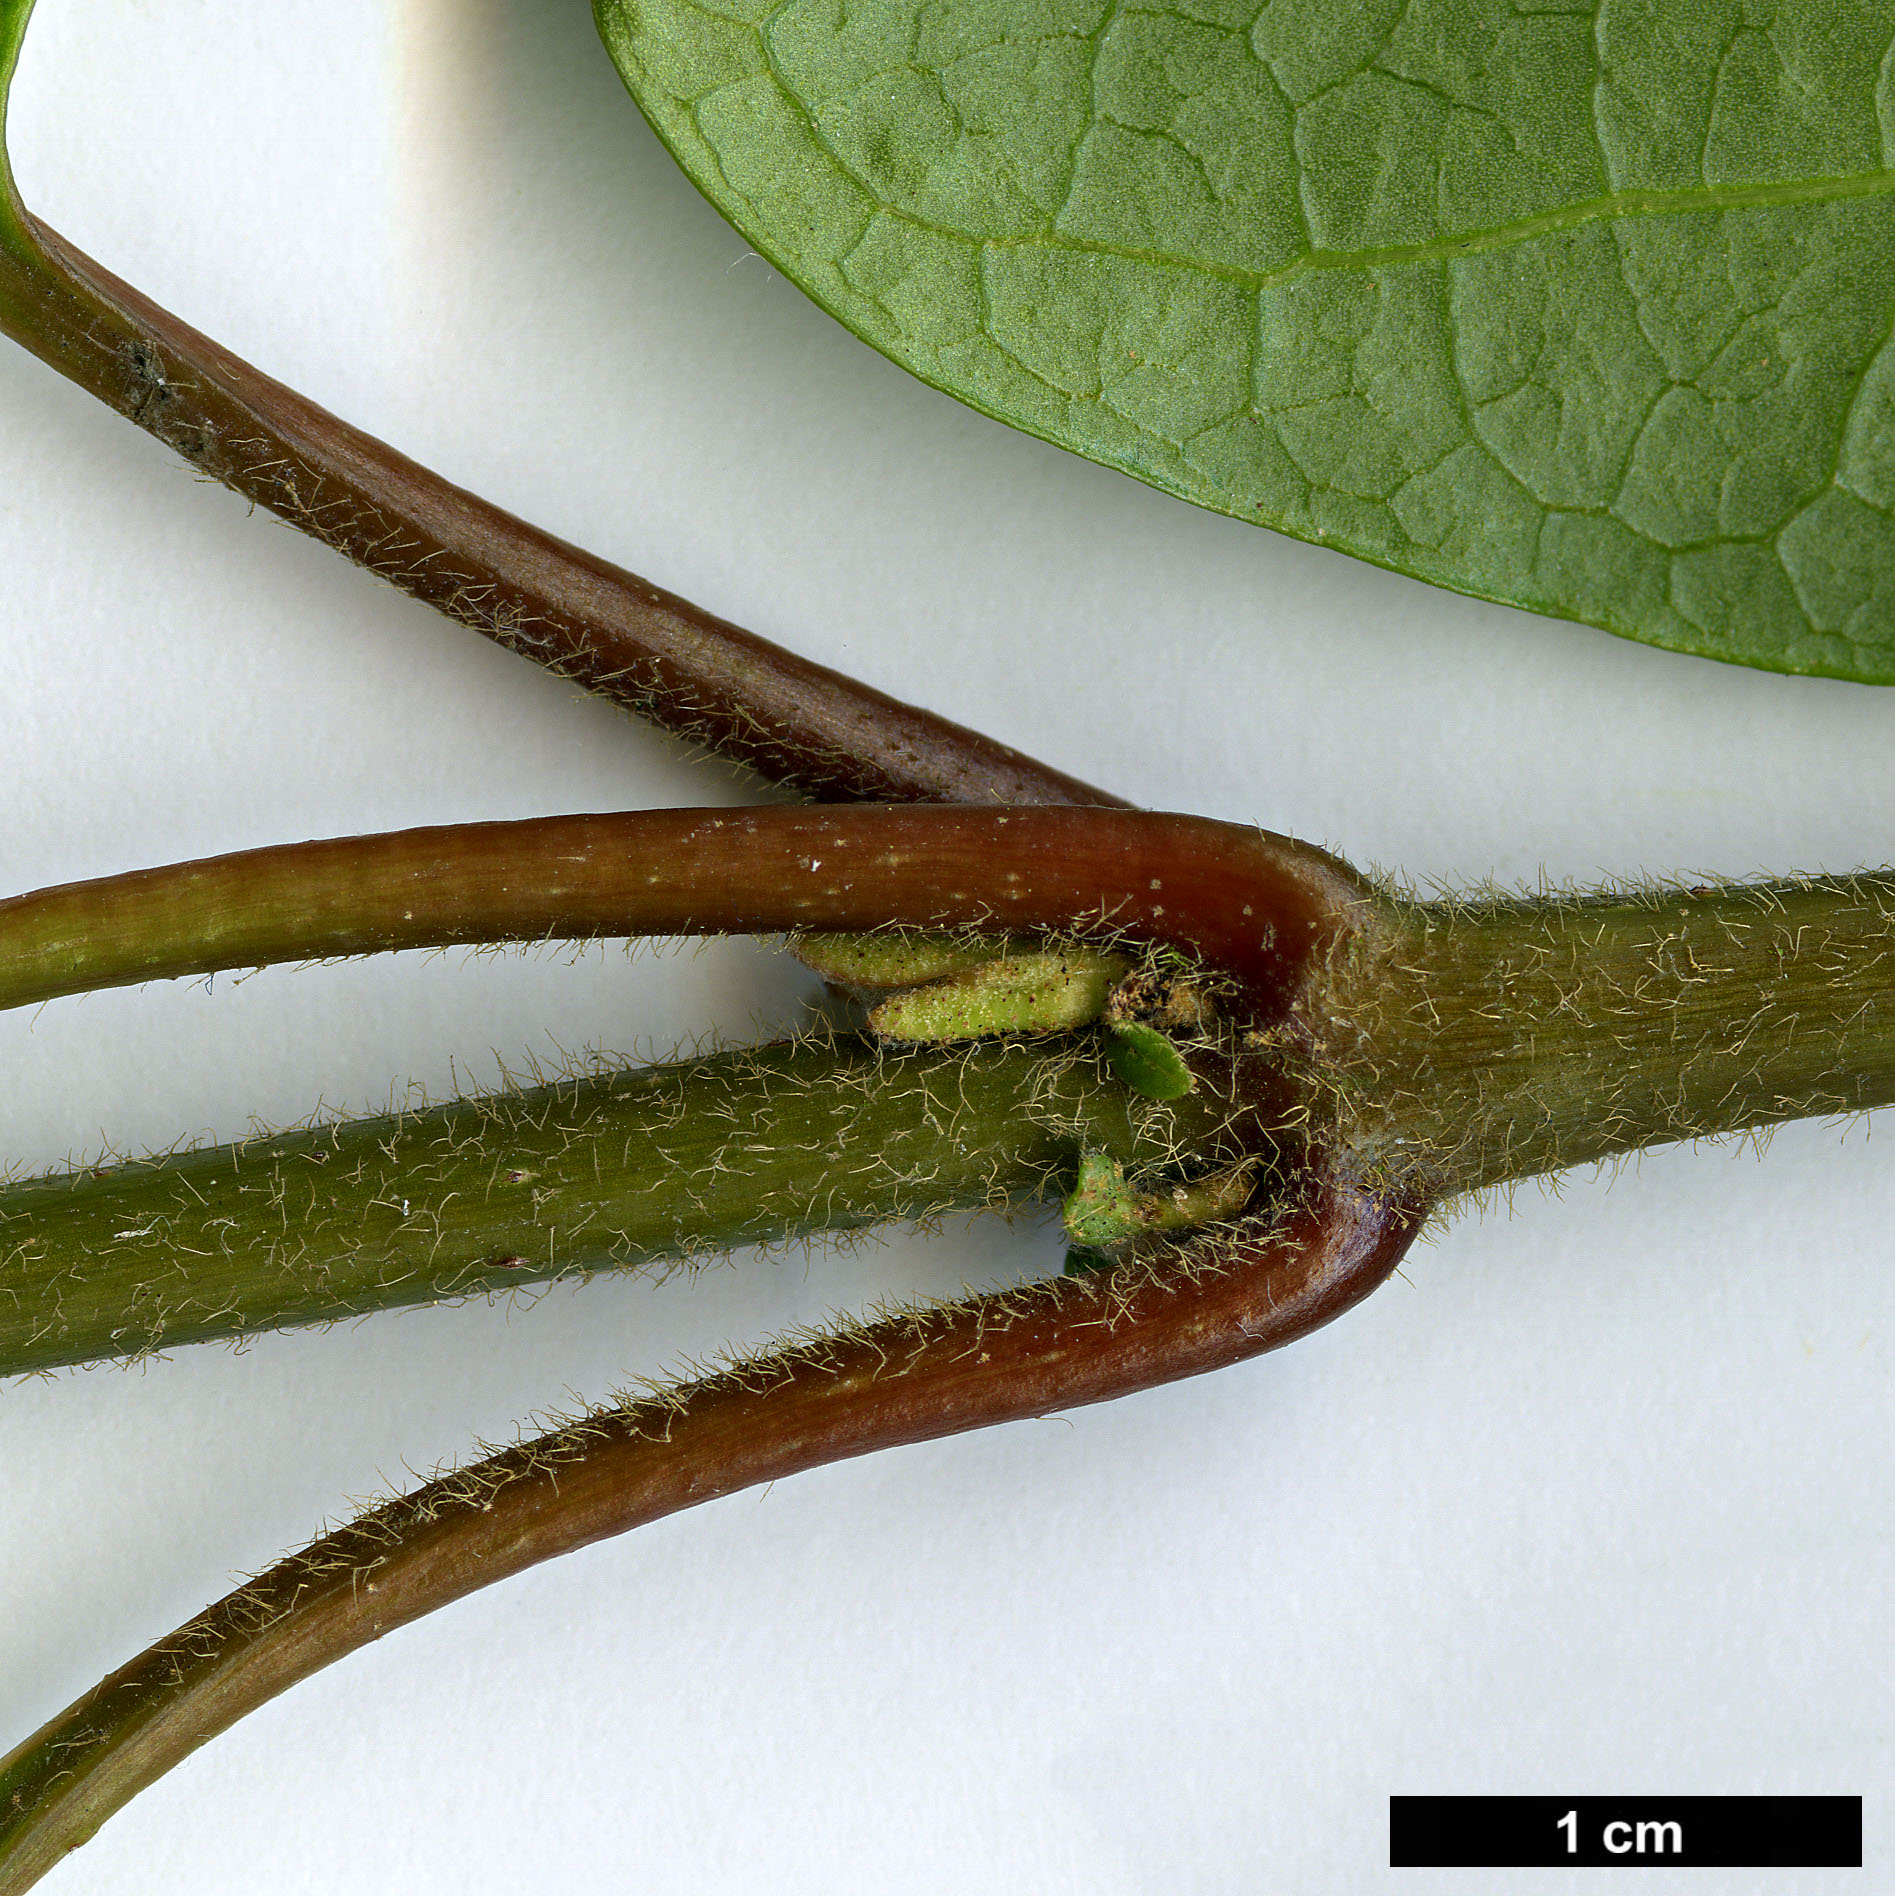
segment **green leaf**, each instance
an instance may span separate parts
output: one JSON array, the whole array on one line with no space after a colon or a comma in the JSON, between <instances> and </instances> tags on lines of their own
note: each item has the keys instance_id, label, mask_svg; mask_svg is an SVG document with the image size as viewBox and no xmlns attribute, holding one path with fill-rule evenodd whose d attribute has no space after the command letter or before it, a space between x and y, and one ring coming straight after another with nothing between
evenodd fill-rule
<instances>
[{"instance_id":1,"label":"green leaf","mask_svg":"<svg viewBox=\"0 0 1895 1896\"><path fill-rule=\"evenodd\" d=\"M1143 1096L1162 1101L1180 1098L1194 1088L1193 1076L1181 1052L1167 1036L1146 1023L1130 1022L1109 1026L1105 1043L1109 1067L1120 1082Z\"/></svg>"},{"instance_id":2,"label":"green leaf","mask_svg":"<svg viewBox=\"0 0 1895 1896\"><path fill-rule=\"evenodd\" d=\"M32 249L23 227L22 215L6 147L7 105L20 51L35 0L0 0L0 247L20 254Z\"/></svg>"},{"instance_id":3,"label":"green leaf","mask_svg":"<svg viewBox=\"0 0 1895 1896\"><path fill-rule=\"evenodd\" d=\"M1453 587L1683 650L1789 671L1895 680L1895 0L1266 0L723 0L596 0L601 32L642 109L699 186L760 251L857 333L921 377L987 413L1194 501Z\"/></svg>"}]
</instances>

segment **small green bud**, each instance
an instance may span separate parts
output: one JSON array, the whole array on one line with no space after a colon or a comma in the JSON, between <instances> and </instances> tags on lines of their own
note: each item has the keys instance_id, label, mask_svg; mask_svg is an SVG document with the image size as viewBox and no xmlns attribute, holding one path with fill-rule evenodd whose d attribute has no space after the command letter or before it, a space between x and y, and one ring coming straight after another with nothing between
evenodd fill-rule
<instances>
[{"instance_id":1,"label":"small green bud","mask_svg":"<svg viewBox=\"0 0 1895 1896\"><path fill-rule=\"evenodd\" d=\"M1196 1081L1179 1048L1160 1030L1142 1023L1130 1022L1107 1029L1106 1053L1109 1066L1116 1077L1131 1090L1154 1100L1169 1101L1192 1091Z\"/></svg>"},{"instance_id":2,"label":"small green bud","mask_svg":"<svg viewBox=\"0 0 1895 1896\"><path fill-rule=\"evenodd\" d=\"M875 989L913 986L974 969L1007 953L1011 945L1009 937L905 930L885 930L862 934L814 932L790 936L788 950L826 979L846 987Z\"/></svg>"},{"instance_id":3,"label":"small green bud","mask_svg":"<svg viewBox=\"0 0 1895 1896\"><path fill-rule=\"evenodd\" d=\"M1062 1206L1062 1225L1075 1246L1094 1251L1136 1235L1141 1228L1135 1209L1137 1201L1118 1162L1105 1154L1089 1153L1082 1156L1077 1184Z\"/></svg>"},{"instance_id":4,"label":"small green bud","mask_svg":"<svg viewBox=\"0 0 1895 1896\"><path fill-rule=\"evenodd\" d=\"M1177 1184L1161 1192L1139 1193L1130 1187L1119 1162L1103 1154L1093 1153L1082 1156L1077 1184L1062 1206L1062 1225L1075 1246L1100 1250L1142 1235L1190 1229L1239 1215L1249 1201L1258 1160L1249 1160L1198 1180Z\"/></svg>"},{"instance_id":5,"label":"small green bud","mask_svg":"<svg viewBox=\"0 0 1895 1896\"><path fill-rule=\"evenodd\" d=\"M1124 957L1086 948L1073 947L1008 955L944 979L894 995L869 1014L870 1029L886 1039L938 1043L1000 1035L1026 1035L1068 1031L1098 1021L1109 995L1128 965Z\"/></svg>"}]
</instances>

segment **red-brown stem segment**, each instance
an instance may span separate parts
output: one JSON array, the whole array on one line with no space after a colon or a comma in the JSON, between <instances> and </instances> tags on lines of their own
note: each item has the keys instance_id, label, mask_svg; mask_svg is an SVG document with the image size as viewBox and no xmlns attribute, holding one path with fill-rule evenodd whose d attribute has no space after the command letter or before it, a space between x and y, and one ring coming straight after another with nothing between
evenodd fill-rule
<instances>
[{"instance_id":1,"label":"red-brown stem segment","mask_svg":"<svg viewBox=\"0 0 1895 1896\"><path fill-rule=\"evenodd\" d=\"M1128 807L1118 799L967 728L794 655L461 489L268 377L144 297L23 211L0 161L0 330L174 449L191 464L412 595L527 657L764 776L829 800ZM0 16L15 45L0 44L0 91L8 82L23 11L16 0Z\"/></svg>"},{"instance_id":2,"label":"red-brown stem segment","mask_svg":"<svg viewBox=\"0 0 1895 1896\"><path fill-rule=\"evenodd\" d=\"M1083 809L871 808L640 811L446 827L270 848L48 889L0 903L0 1006L16 1006L88 989L271 963L447 944L621 935L872 929L889 923L1114 932L1173 945L1238 978L1255 1021L1278 1019L1313 966L1368 913L1370 897L1356 874L1321 850L1264 832L1187 816Z\"/></svg>"},{"instance_id":3,"label":"red-brown stem segment","mask_svg":"<svg viewBox=\"0 0 1895 1896\"><path fill-rule=\"evenodd\" d=\"M1316 1172L1299 1204L1271 1234L1160 1270L1127 1268L1108 1277L1058 1280L901 1316L752 1362L671 1393L600 1413L393 1501L280 1564L102 1683L0 1764L0 1896L18 1896L135 1794L217 1732L315 1670L427 1612L541 1561L707 1500L862 1453L1099 1401L1233 1363L1295 1339L1356 1303L1391 1272L1419 1225L1422 1207L1370 1200Z\"/></svg>"}]
</instances>

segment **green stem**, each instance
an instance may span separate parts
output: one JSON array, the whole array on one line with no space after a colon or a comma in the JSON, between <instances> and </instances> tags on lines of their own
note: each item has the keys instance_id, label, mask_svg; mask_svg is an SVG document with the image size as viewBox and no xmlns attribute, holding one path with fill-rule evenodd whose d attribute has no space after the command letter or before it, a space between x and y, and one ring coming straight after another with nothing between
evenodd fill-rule
<instances>
[{"instance_id":1,"label":"green stem","mask_svg":"<svg viewBox=\"0 0 1895 1896\"><path fill-rule=\"evenodd\" d=\"M140 1790L219 1731L313 1671L437 1607L540 1561L718 1496L847 1456L1100 1400L1229 1364L1294 1339L1353 1305L1391 1271L1419 1224L1413 1208L1373 1201L1316 1175L1275 1227L1166 1269L1132 1267L904 1313L753 1361L685 1387L604 1410L387 1504L271 1569L108 1679L0 1763L0 1896L18 1896Z\"/></svg>"},{"instance_id":2,"label":"green stem","mask_svg":"<svg viewBox=\"0 0 1895 1896\"><path fill-rule=\"evenodd\" d=\"M1127 806L1121 800L962 726L799 657L481 500L278 383L165 311L39 223L19 203L0 141L0 330L179 453L189 464L450 617L713 751L830 800ZM32 0L0 0L0 134L5 104Z\"/></svg>"},{"instance_id":3,"label":"green stem","mask_svg":"<svg viewBox=\"0 0 1895 1896\"><path fill-rule=\"evenodd\" d=\"M33 1181L0 1190L0 1376L125 1355L683 1256L985 1207L1013 1207L1071 1186L1082 1150L1108 1152L1134 1168L1155 1169L1180 1150L1234 1158L1228 1105L1200 1093L1176 1109L1137 1100L1088 1058L1001 1046L894 1054L846 1041L779 1045L679 1067L624 1071L113 1168Z\"/></svg>"},{"instance_id":4,"label":"green stem","mask_svg":"<svg viewBox=\"0 0 1895 1896\"><path fill-rule=\"evenodd\" d=\"M800 1088L756 1065L686 1089L695 1118L661 1094L659 1138L637 1081L559 1091L523 1112L509 1104L463 1105L398 1128L341 1129L109 1175L33 1185L8 1206L14 1369L413 1302L544 1273L921 1212L1043 1189L1056 1170L1069 1182L1095 1112L1120 1115L1097 1142L1112 1151L1133 1137L1117 1085L1068 1098L1068 1064L1011 1066L1002 1055L934 1054L969 1100L884 1092L850 1068L786 1130L728 1140L727 1128L770 1121ZM292 846L57 889L0 906L0 1004L182 972L431 943L575 934L869 927L887 920L1051 928L1101 924L1203 955L1235 973L1251 1021L1278 1019L1356 920L1363 886L1322 853L1232 826L1137 812L870 808L566 817ZM1213 1082L1175 1116L1151 1112L1139 1121L1133 1163L1185 1147L1196 1164L1231 1162L1264 1143L1279 1104L1265 1077L1232 1106ZM841 1113L863 1091L896 1116L885 1124ZM1220 1147L1216 1130L1241 1110L1247 1146ZM868 1076L920 1070L889 1059ZM1046 1126L1065 1127L1049 1155Z\"/></svg>"},{"instance_id":5,"label":"green stem","mask_svg":"<svg viewBox=\"0 0 1895 1896\"><path fill-rule=\"evenodd\" d=\"M1895 1102L1895 876L1863 875L1711 888L1664 888L1583 898L1387 905L1382 924L1355 937L1310 1005L1310 1071L1333 1102L1339 1139L1366 1175L1449 1195L1627 1153L1658 1142L1722 1135L1802 1117L1846 1114Z\"/></svg>"},{"instance_id":6,"label":"green stem","mask_svg":"<svg viewBox=\"0 0 1895 1896\"><path fill-rule=\"evenodd\" d=\"M1869 877L1547 902L1415 905L1371 898L1327 857L1251 832L1183 818L1116 812L856 809L660 813L489 826L302 846L82 886L0 906L0 998L13 1002L112 980L386 946L546 932L861 927L883 920L1077 928L1109 914L1131 933L1170 942L1237 976L1253 1059L1239 1073L1251 1140L1305 1124L1351 1176L1435 1198L1674 1140L1889 1103L1895 1090L1895 879ZM99 1289L82 1322L86 1354L328 1315L322 1274L277 1231L275 1288L183 1298L133 1277ZM339 1308L370 1308L363 1272L388 1271L400 1302L502 1280L546 1240L542 1229L472 1238L430 1279L422 1255L463 1211L402 1229L399 1268L368 1240ZM431 1203L399 1168L375 1175L371 1199ZM145 1231L147 1209L106 1196L113 1233ZM624 1238L625 1257L679 1247L672 1232ZM145 1244L89 1226L92 1255ZM19 1335L50 1334L41 1297ZM557 1233L584 1219L575 1203L545 1227ZM1242 1155L1196 1151L1198 1167ZM736 1242L711 1218L706 1242Z\"/></svg>"}]
</instances>

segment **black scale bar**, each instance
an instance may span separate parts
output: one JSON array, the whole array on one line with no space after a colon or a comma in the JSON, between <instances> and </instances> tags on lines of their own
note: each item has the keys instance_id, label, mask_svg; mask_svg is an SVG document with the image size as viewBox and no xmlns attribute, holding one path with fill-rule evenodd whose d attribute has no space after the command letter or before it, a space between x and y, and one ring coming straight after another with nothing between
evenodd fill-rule
<instances>
[{"instance_id":1,"label":"black scale bar","mask_svg":"<svg viewBox=\"0 0 1895 1896\"><path fill-rule=\"evenodd\" d=\"M1860 1867L1862 1863L1862 1799L1854 1796L1556 1797L1396 1796L1390 1797L1390 1867Z\"/></svg>"}]
</instances>

